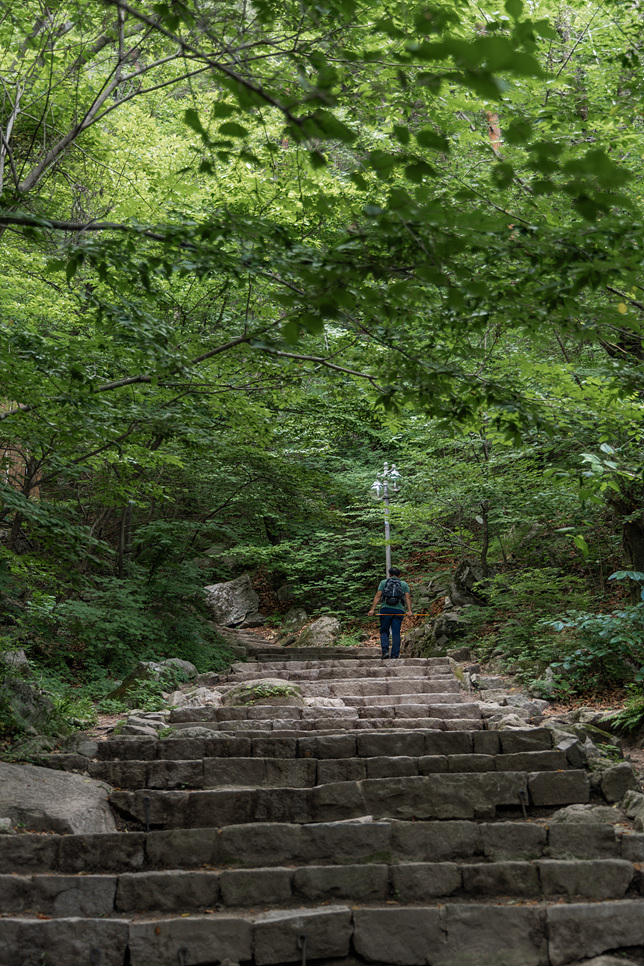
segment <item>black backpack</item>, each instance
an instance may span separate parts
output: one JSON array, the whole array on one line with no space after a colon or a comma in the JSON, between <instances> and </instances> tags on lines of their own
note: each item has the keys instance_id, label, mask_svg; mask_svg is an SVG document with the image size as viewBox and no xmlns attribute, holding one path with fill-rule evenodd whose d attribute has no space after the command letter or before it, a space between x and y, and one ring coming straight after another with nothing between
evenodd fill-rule
<instances>
[{"instance_id":1,"label":"black backpack","mask_svg":"<svg viewBox=\"0 0 644 966\"><path fill-rule=\"evenodd\" d=\"M389 577L386 581L382 593L382 599L385 604L389 606L396 606L404 601L405 595L402 588L400 579L396 577Z\"/></svg>"}]
</instances>

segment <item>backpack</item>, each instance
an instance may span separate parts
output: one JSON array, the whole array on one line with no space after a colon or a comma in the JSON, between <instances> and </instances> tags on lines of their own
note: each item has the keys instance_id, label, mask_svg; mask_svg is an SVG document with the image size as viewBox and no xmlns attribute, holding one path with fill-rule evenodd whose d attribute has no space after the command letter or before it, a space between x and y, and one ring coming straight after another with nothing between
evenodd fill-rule
<instances>
[{"instance_id":1,"label":"backpack","mask_svg":"<svg viewBox=\"0 0 644 966\"><path fill-rule=\"evenodd\" d=\"M386 582L382 592L382 602L389 606L396 606L404 601L405 595L402 589L400 578L395 577L389 577Z\"/></svg>"}]
</instances>

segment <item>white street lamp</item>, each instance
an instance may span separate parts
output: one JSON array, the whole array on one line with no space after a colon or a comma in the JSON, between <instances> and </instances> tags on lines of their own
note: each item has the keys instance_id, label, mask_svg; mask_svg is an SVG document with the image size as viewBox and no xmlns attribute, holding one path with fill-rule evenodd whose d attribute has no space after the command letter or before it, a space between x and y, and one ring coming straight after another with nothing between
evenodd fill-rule
<instances>
[{"instance_id":1,"label":"white street lamp","mask_svg":"<svg viewBox=\"0 0 644 966\"><path fill-rule=\"evenodd\" d=\"M371 487L373 499L382 500L384 504L385 553L386 555L386 576L388 576L391 565L391 556L389 510L389 500L390 492L395 494L399 491L400 487L401 474L397 471L395 464L392 464L390 468L385 461L382 477L382 481L377 478Z\"/></svg>"}]
</instances>

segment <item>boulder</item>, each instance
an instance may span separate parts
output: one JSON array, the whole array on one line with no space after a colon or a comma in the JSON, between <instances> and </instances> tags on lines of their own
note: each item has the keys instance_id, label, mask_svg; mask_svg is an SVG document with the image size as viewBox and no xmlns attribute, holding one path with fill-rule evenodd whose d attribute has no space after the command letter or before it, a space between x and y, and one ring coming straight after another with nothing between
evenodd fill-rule
<instances>
[{"instance_id":1,"label":"boulder","mask_svg":"<svg viewBox=\"0 0 644 966\"><path fill-rule=\"evenodd\" d=\"M622 807L629 818L633 820L634 827L638 831L644 831L644 795L636 791L628 791L626 794L622 803Z\"/></svg>"},{"instance_id":2,"label":"boulder","mask_svg":"<svg viewBox=\"0 0 644 966\"><path fill-rule=\"evenodd\" d=\"M283 631L289 634L299 632L306 623L308 619L308 615L306 611L303 607L293 607L286 614L283 621Z\"/></svg>"},{"instance_id":3,"label":"boulder","mask_svg":"<svg viewBox=\"0 0 644 966\"><path fill-rule=\"evenodd\" d=\"M600 789L606 801L612 803L621 802L628 791L639 791L640 788L636 773L632 765L627 762L622 762L602 769Z\"/></svg>"},{"instance_id":4,"label":"boulder","mask_svg":"<svg viewBox=\"0 0 644 966\"><path fill-rule=\"evenodd\" d=\"M139 662L132 672L111 692L106 697L107 699L126 700L130 692L136 689L138 685L146 681L163 681L164 677L174 677L178 675L187 679L195 677L198 673L196 667L189 662L173 658L161 662L143 661Z\"/></svg>"},{"instance_id":5,"label":"boulder","mask_svg":"<svg viewBox=\"0 0 644 966\"><path fill-rule=\"evenodd\" d=\"M197 687L184 690L179 690L172 693L167 700L168 706L178 708L186 708L208 706L220 706L222 693L219 689L213 689L205 687Z\"/></svg>"},{"instance_id":6,"label":"boulder","mask_svg":"<svg viewBox=\"0 0 644 966\"><path fill-rule=\"evenodd\" d=\"M317 620L301 632L298 639L298 647L311 647L332 645L341 632L341 626L339 621L335 618L325 616Z\"/></svg>"},{"instance_id":7,"label":"boulder","mask_svg":"<svg viewBox=\"0 0 644 966\"><path fill-rule=\"evenodd\" d=\"M525 729L526 725L525 719L520 717L516 714L505 714L497 720L493 718L488 720L488 729L499 731L509 729Z\"/></svg>"},{"instance_id":8,"label":"boulder","mask_svg":"<svg viewBox=\"0 0 644 966\"><path fill-rule=\"evenodd\" d=\"M226 707L234 707L273 704L303 706L303 701L301 689L290 681L274 678L260 678L253 680L247 680L233 687L222 696L222 705Z\"/></svg>"},{"instance_id":9,"label":"boulder","mask_svg":"<svg viewBox=\"0 0 644 966\"><path fill-rule=\"evenodd\" d=\"M116 832L116 827L108 803L111 787L102 781L97 781L83 776L31 765L19 765L0 762L0 817L9 818L13 824L23 825L30 831L70 834L105 832Z\"/></svg>"},{"instance_id":10,"label":"boulder","mask_svg":"<svg viewBox=\"0 0 644 966\"><path fill-rule=\"evenodd\" d=\"M4 716L14 723L16 729L33 735L42 732L52 732L52 717L54 713L54 705L50 698L32 685L18 677L9 674L0 681L0 707L4 712Z\"/></svg>"},{"instance_id":11,"label":"boulder","mask_svg":"<svg viewBox=\"0 0 644 966\"><path fill-rule=\"evenodd\" d=\"M436 641L440 643L443 638L449 640L466 632L468 628L469 624L468 620L455 610L444 611L444 612L438 616L434 623L433 630L433 636Z\"/></svg>"},{"instance_id":12,"label":"boulder","mask_svg":"<svg viewBox=\"0 0 644 966\"><path fill-rule=\"evenodd\" d=\"M449 590L449 596L453 604L457 606L480 605L486 602L485 594L481 585L487 577L480 565L466 558L460 563L455 572Z\"/></svg>"},{"instance_id":13,"label":"boulder","mask_svg":"<svg viewBox=\"0 0 644 966\"><path fill-rule=\"evenodd\" d=\"M14 669L24 673L30 671L30 667L29 662L23 649L17 649L13 650L7 650L1 653L0 654L0 661L6 665Z\"/></svg>"},{"instance_id":14,"label":"boulder","mask_svg":"<svg viewBox=\"0 0 644 966\"><path fill-rule=\"evenodd\" d=\"M206 597L205 602L211 612L216 623L228 627L238 626L245 627L261 626L264 622L264 618L259 612L259 598L255 591L249 574L245 574L231 581L205 586Z\"/></svg>"},{"instance_id":15,"label":"boulder","mask_svg":"<svg viewBox=\"0 0 644 966\"><path fill-rule=\"evenodd\" d=\"M170 670L175 670L184 676L190 681L198 675L198 671L195 665L188 661L177 658L171 658L158 663L160 668L166 668Z\"/></svg>"},{"instance_id":16,"label":"boulder","mask_svg":"<svg viewBox=\"0 0 644 966\"><path fill-rule=\"evenodd\" d=\"M607 824L611 825L620 824L623 820L622 813L616 809L606 806L599 806L588 804L573 804L557 810L551 817L549 821L554 824Z\"/></svg>"}]
</instances>

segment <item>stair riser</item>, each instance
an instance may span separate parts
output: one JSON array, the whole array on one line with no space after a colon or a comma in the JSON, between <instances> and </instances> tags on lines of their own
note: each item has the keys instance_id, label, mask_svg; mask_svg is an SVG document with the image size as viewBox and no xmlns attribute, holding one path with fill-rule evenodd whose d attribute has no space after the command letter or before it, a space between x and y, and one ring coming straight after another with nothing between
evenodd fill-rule
<instances>
[{"instance_id":1,"label":"stair riser","mask_svg":"<svg viewBox=\"0 0 644 966\"><path fill-rule=\"evenodd\" d=\"M546 906L542 904L506 907L488 903L451 903L440 905L351 909L347 904L243 916L232 913L139 921L91 919L82 924L76 919L7 919L0 921L0 944L3 950L3 966L21 966L44 961L79 966L98 961L103 966L122 966L128 949L130 966L174 966L178 963L202 964L225 961L263 966L302 962L302 935L306 936L306 955L309 961L334 959L335 966L351 966L366 962L389 966L498 966L559 966L603 953L644 945L644 900L624 900L611 902Z\"/></svg>"},{"instance_id":2,"label":"stair riser","mask_svg":"<svg viewBox=\"0 0 644 966\"><path fill-rule=\"evenodd\" d=\"M434 717L446 719L466 718L475 721L480 721L480 715L477 705L453 705L453 696L433 696L439 700L423 701L424 695L413 695L414 701L403 702L389 696L375 696L371 704L368 698L345 698L346 707L299 707L277 704L268 706L262 704L240 707L199 706L192 708L181 708L171 712L169 720L170 726L185 722L220 721L265 721L280 720L321 722L343 728L347 720L375 718L405 718Z\"/></svg>"},{"instance_id":3,"label":"stair riser","mask_svg":"<svg viewBox=\"0 0 644 966\"><path fill-rule=\"evenodd\" d=\"M533 729L499 732L476 731L448 732L432 729L383 733L337 734L282 738L271 735L251 738L247 736L233 737L215 733L208 739L194 739L170 738L160 741L153 738L115 739L98 744L98 760L114 760L193 759L207 757L267 757L290 758L303 757L332 758L443 755L476 753L492 755L552 750L552 733L547 729Z\"/></svg>"},{"instance_id":4,"label":"stair riser","mask_svg":"<svg viewBox=\"0 0 644 966\"><path fill-rule=\"evenodd\" d=\"M572 771L529 774L516 772L457 775L435 774L428 777L365 780L361 782L332 783L309 789L278 788L183 792L150 790L133 792L115 791L110 802L123 814L144 824L146 820L144 797L150 802L147 817L151 826L161 828L221 827L226 825L261 821L302 823L340 821L369 815L375 818L420 819L454 819L493 818L499 806L521 807L521 794L527 794L530 805L546 807L589 802L589 781L585 773Z\"/></svg>"},{"instance_id":5,"label":"stair riser","mask_svg":"<svg viewBox=\"0 0 644 966\"><path fill-rule=\"evenodd\" d=\"M89 775L123 789L215 788L222 786L312 787L332 782L418 776L441 773L467 773L503 771L557 771L569 768L564 752L549 751L500 756L473 755L406 757L391 757L317 760L313 758L288 759L260 758L216 758L182 761L163 760L152 762L89 762Z\"/></svg>"},{"instance_id":6,"label":"stair riser","mask_svg":"<svg viewBox=\"0 0 644 966\"><path fill-rule=\"evenodd\" d=\"M306 733L322 733L332 736L340 731L388 731L416 729L425 730L429 728L435 730L458 731L483 730L485 724L480 720L468 718L446 719L428 715L414 718L400 717L378 717L342 719L332 722L327 719L312 721L305 721L297 719L237 720L218 722L206 721L176 722L171 725L179 738L181 731L196 725L207 730L235 735L244 734L251 738L261 738L270 734L281 737L297 737Z\"/></svg>"},{"instance_id":7,"label":"stair riser","mask_svg":"<svg viewBox=\"0 0 644 966\"><path fill-rule=\"evenodd\" d=\"M420 678L410 673L406 675L385 674L360 677L341 677L339 672L324 679L305 677L316 672L303 672L295 674L289 672L288 680L302 689L302 693L309 697L341 697L345 694L386 694L459 693L458 681L451 674L438 677ZM259 675L247 672L243 674L229 675L217 683L216 687L224 693L248 681L254 681L272 678L269 674Z\"/></svg>"},{"instance_id":8,"label":"stair riser","mask_svg":"<svg viewBox=\"0 0 644 966\"><path fill-rule=\"evenodd\" d=\"M0 837L0 873L40 874L53 870L63 874L114 873L230 866L248 868L287 865L338 865L377 862L441 862L521 859L618 858L637 863L644 862L644 833L621 834L614 826L553 824L548 828L533 823L446 821L438 823L425 822L381 821L314 825L268 824L236 825L221 829L206 828L88 835L12 836Z\"/></svg>"},{"instance_id":9,"label":"stair riser","mask_svg":"<svg viewBox=\"0 0 644 966\"><path fill-rule=\"evenodd\" d=\"M287 906L304 903L349 900L356 902L423 902L441 899L477 898L512 895L516 899L577 898L601 900L622 899L629 891L638 896L641 889L640 874L630 862L619 860L570 861L547 860L534 862L511 861L484 863L418 863L327 866L307 866L297 869L278 867L245 870L133 873L77 877L60 875L0 876L0 891L3 913L16 915L36 911L41 915L95 917L145 912L168 913L178 910L197 911L218 906L229 908L265 906Z\"/></svg>"}]
</instances>

